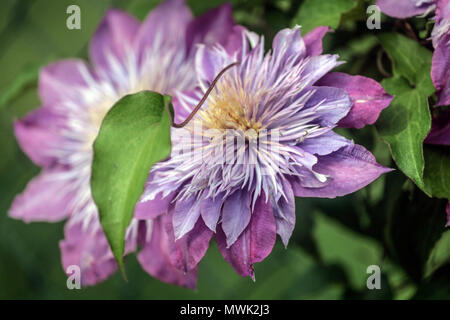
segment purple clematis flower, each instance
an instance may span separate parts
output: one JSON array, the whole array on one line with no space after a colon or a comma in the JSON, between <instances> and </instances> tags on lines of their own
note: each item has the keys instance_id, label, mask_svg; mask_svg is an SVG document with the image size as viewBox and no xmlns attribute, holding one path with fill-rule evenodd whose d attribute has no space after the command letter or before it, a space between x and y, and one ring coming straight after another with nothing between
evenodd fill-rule
<instances>
[{"instance_id":1,"label":"purple clematis flower","mask_svg":"<svg viewBox=\"0 0 450 320\"><path fill-rule=\"evenodd\" d=\"M378 0L377 4L384 13L393 17L402 18L406 18L421 15L425 15L434 10L435 10L435 18L434 16L435 25L432 31L431 38L435 50L432 61L432 66L431 75L433 83L437 91L438 99L437 106L441 106L450 105L450 0Z\"/></svg>"},{"instance_id":2,"label":"purple clematis flower","mask_svg":"<svg viewBox=\"0 0 450 320\"><path fill-rule=\"evenodd\" d=\"M299 27L280 31L274 39L271 52L264 54L264 39L237 26L225 45L200 45L196 55L196 71L200 85L197 90L180 94L174 106L176 121L184 120L192 111L219 72L232 63L240 61L239 65L227 71L219 81L200 110L184 128L172 130L172 153L169 159L154 166L135 214L136 219L148 219L163 224L171 241L170 258L173 264L185 273L195 268L205 253L213 235L223 256L240 275L254 277L253 264L261 261L270 254L278 234L286 246L296 224L294 196L332 198L357 191L390 170L378 164L372 154L364 148L333 132L334 127L340 126L360 128L375 121L382 109L388 106L392 99L378 83L368 78L329 72L339 64L338 55L322 55L322 38L329 29L321 26L302 38Z\"/></svg>"},{"instance_id":3,"label":"purple clematis flower","mask_svg":"<svg viewBox=\"0 0 450 320\"><path fill-rule=\"evenodd\" d=\"M403 19L415 16L426 15L435 9L435 0L378 0L377 4L380 8L382 12L392 17Z\"/></svg>"},{"instance_id":4,"label":"purple clematis flower","mask_svg":"<svg viewBox=\"0 0 450 320\"><path fill-rule=\"evenodd\" d=\"M65 229L65 238L60 244L63 266L76 265L81 268L81 280L83 285L91 285L103 280L115 271L117 267L100 224L97 210L91 196L90 183L91 162L93 154L92 145L106 112L124 95L144 90L150 90L173 95L180 91L194 89L196 85L194 65L194 49L198 43L225 43L234 23L231 16L231 6L225 5L195 20L183 0L167 0L153 10L141 25L134 17L117 10L108 11L96 31L90 45L90 55L92 67L82 61L73 59L56 62L42 69L39 78L39 93L43 106L32 112L23 119L15 122L15 133L21 147L34 162L43 168L42 173L30 182L23 193L15 198L10 210L11 217L29 222L36 221L56 221L68 219ZM174 267L169 258L169 240L159 221L140 221L134 219L126 232L126 253L136 250L139 243L145 247L139 260L146 271L164 281L192 288L196 282L196 269L183 273ZM147 248L151 248L152 256L146 254Z\"/></svg>"}]
</instances>

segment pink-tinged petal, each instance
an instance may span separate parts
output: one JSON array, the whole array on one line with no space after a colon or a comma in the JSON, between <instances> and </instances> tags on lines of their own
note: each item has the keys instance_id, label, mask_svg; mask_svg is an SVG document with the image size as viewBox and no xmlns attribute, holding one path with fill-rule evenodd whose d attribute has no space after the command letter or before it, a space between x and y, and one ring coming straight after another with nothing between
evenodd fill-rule
<instances>
[{"instance_id":1,"label":"pink-tinged petal","mask_svg":"<svg viewBox=\"0 0 450 320\"><path fill-rule=\"evenodd\" d=\"M32 180L28 184L23 192L15 197L10 209L9 213L12 218L20 219L26 222L44 221L53 222L59 221L68 217L71 212L71 202L73 195L73 189L70 181L68 181L65 175L65 170L60 168L56 168L51 170L45 170Z\"/></svg>"},{"instance_id":2,"label":"pink-tinged petal","mask_svg":"<svg viewBox=\"0 0 450 320\"><path fill-rule=\"evenodd\" d=\"M189 272L191 270L195 269L207 251L213 232L208 228L206 226L201 218L197 220L197 222L192 230L179 239L175 241L173 228L170 214L163 217L165 231L168 235L169 239L169 245L170 259L172 263L176 268L185 273Z\"/></svg>"},{"instance_id":3,"label":"pink-tinged petal","mask_svg":"<svg viewBox=\"0 0 450 320\"><path fill-rule=\"evenodd\" d=\"M237 25L238 26L234 26L230 34L228 35L226 43L225 48L228 53L228 54L232 55L235 53L241 53L241 56L244 48L245 54L246 54L248 49L247 36L247 31L244 27Z\"/></svg>"},{"instance_id":4,"label":"pink-tinged petal","mask_svg":"<svg viewBox=\"0 0 450 320\"><path fill-rule=\"evenodd\" d=\"M232 31L235 24L232 15L232 9L230 4L224 4L217 8L209 11L193 21L188 26L186 32L188 53L197 43L202 43L208 45L220 44L225 46L229 33Z\"/></svg>"},{"instance_id":5,"label":"pink-tinged petal","mask_svg":"<svg viewBox=\"0 0 450 320\"><path fill-rule=\"evenodd\" d=\"M81 282L82 286L94 285L105 280L117 270L117 265L111 251L107 240L97 220L86 226L82 222L72 223L69 221L65 228L65 239L60 242L61 255L63 267L67 271L70 266L79 266L81 273Z\"/></svg>"},{"instance_id":6,"label":"pink-tinged petal","mask_svg":"<svg viewBox=\"0 0 450 320\"><path fill-rule=\"evenodd\" d=\"M450 227L450 203L449 201L446 208L447 218L447 222L446 227Z\"/></svg>"},{"instance_id":7,"label":"pink-tinged petal","mask_svg":"<svg viewBox=\"0 0 450 320\"><path fill-rule=\"evenodd\" d=\"M422 0L378 0L376 4L379 6L381 11L387 15L393 17L402 19L420 15L424 14L431 9L433 5L432 1L427 2Z\"/></svg>"},{"instance_id":8,"label":"pink-tinged petal","mask_svg":"<svg viewBox=\"0 0 450 320\"><path fill-rule=\"evenodd\" d=\"M448 110L437 118L433 120L432 124L432 128L429 134L425 140L425 143L431 144L442 145L450 145L450 110Z\"/></svg>"},{"instance_id":9,"label":"pink-tinged petal","mask_svg":"<svg viewBox=\"0 0 450 320\"><path fill-rule=\"evenodd\" d=\"M142 24L138 32L136 41L138 46L138 49L141 54L145 54L146 49L151 47L154 45L160 45L164 43L168 45L177 45L179 42L186 43L186 29L193 18L191 11L186 5L184 0L166 0L160 4L153 10L151 11Z\"/></svg>"},{"instance_id":10,"label":"pink-tinged petal","mask_svg":"<svg viewBox=\"0 0 450 320\"><path fill-rule=\"evenodd\" d=\"M237 190L230 196L224 201L222 212L222 223L221 225L226 237L227 247L230 247L238 238L250 222L251 216L251 198L249 193L245 190Z\"/></svg>"},{"instance_id":11,"label":"pink-tinged petal","mask_svg":"<svg viewBox=\"0 0 450 320\"><path fill-rule=\"evenodd\" d=\"M207 227L214 232L216 231L216 226L219 220L223 203L223 199L220 195L214 198L207 198L202 200L200 209L202 218Z\"/></svg>"},{"instance_id":12,"label":"pink-tinged petal","mask_svg":"<svg viewBox=\"0 0 450 320\"><path fill-rule=\"evenodd\" d=\"M379 116L382 110L389 106L393 98L392 96L388 95L382 86L374 80L366 77L358 76L351 76L343 73L335 72L327 75L318 82L318 85L339 88L346 90L350 96L353 103L352 108L345 118L342 119L339 123L339 127L354 128L362 128L366 125L375 123Z\"/></svg>"},{"instance_id":13,"label":"pink-tinged petal","mask_svg":"<svg viewBox=\"0 0 450 320\"><path fill-rule=\"evenodd\" d=\"M134 217L139 220L151 220L166 212L167 212L170 203L176 195L176 192L172 192L165 197L161 191L154 199L150 200L140 200L136 206L135 209Z\"/></svg>"},{"instance_id":14,"label":"pink-tinged petal","mask_svg":"<svg viewBox=\"0 0 450 320\"><path fill-rule=\"evenodd\" d=\"M439 98L437 106L441 106L450 105L450 34L449 34L442 38L437 46L433 55L432 62L431 77Z\"/></svg>"},{"instance_id":15,"label":"pink-tinged petal","mask_svg":"<svg viewBox=\"0 0 450 320\"><path fill-rule=\"evenodd\" d=\"M295 225L296 220L295 209L295 199L293 190L289 182L283 180L283 190L286 197L282 197L272 204L273 211L275 216L277 233L281 238L286 248L290 238L293 232Z\"/></svg>"},{"instance_id":16,"label":"pink-tinged petal","mask_svg":"<svg viewBox=\"0 0 450 320\"><path fill-rule=\"evenodd\" d=\"M321 26L314 29L304 36L303 38L306 48L308 57L309 56L316 56L322 54L323 50L322 42L324 37L331 29L331 28L323 26Z\"/></svg>"},{"instance_id":17,"label":"pink-tinged petal","mask_svg":"<svg viewBox=\"0 0 450 320\"><path fill-rule=\"evenodd\" d=\"M132 16L119 10L111 9L104 16L94 35L90 44L90 57L94 65L104 70L109 70L115 67L115 65L126 63L129 59L128 55L132 53L133 47L133 43L139 28L139 21Z\"/></svg>"},{"instance_id":18,"label":"pink-tinged petal","mask_svg":"<svg viewBox=\"0 0 450 320\"><path fill-rule=\"evenodd\" d=\"M225 234L219 227L215 237L218 247L226 261L234 268L236 272L242 276L251 276L254 280L254 273L253 264L262 261L269 255L272 250L276 240L276 224L275 219L270 202L265 202L265 196L263 195L257 199L250 223L234 244L228 248Z\"/></svg>"},{"instance_id":19,"label":"pink-tinged petal","mask_svg":"<svg viewBox=\"0 0 450 320\"><path fill-rule=\"evenodd\" d=\"M295 196L306 197L334 198L338 196L343 196L354 192L364 187L375 180L382 174L391 171L391 169L379 165L373 155L363 147L358 145L352 145L326 156L318 157L318 163L314 166L314 170L319 173L328 176L328 180L326 186L315 188L310 188L302 187L297 178L291 180Z\"/></svg>"},{"instance_id":20,"label":"pink-tinged petal","mask_svg":"<svg viewBox=\"0 0 450 320\"><path fill-rule=\"evenodd\" d=\"M31 112L24 118L14 122L14 129L15 135L21 148L35 164L48 168L54 166L58 159L55 150L62 147L64 143L64 138L61 132L65 127L67 120L64 116L57 114L50 108L41 107Z\"/></svg>"},{"instance_id":21,"label":"pink-tinged petal","mask_svg":"<svg viewBox=\"0 0 450 320\"><path fill-rule=\"evenodd\" d=\"M151 229L148 230L151 236L149 241L145 243L142 249L138 255L138 259L144 270L154 277L164 282L173 284L193 289L196 287L197 277L197 269L195 268L185 273L173 266L170 259L170 247L171 245L168 234L165 230L163 223L164 216L160 216L154 220L153 220Z\"/></svg>"},{"instance_id":22,"label":"pink-tinged petal","mask_svg":"<svg viewBox=\"0 0 450 320\"><path fill-rule=\"evenodd\" d=\"M86 78L93 78L94 76L84 61L76 59L68 59L52 63L41 69L39 76L38 91L43 105L52 107L56 105L60 108L64 108L64 104L59 102L64 102L69 99L73 101L82 101L78 89L89 87Z\"/></svg>"},{"instance_id":23,"label":"pink-tinged petal","mask_svg":"<svg viewBox=\"0 0 450 320\"><path fill-rule=\"evenodd\" d=\"M195 225L200 216L200 200L195 197L196 196L192 196L187 199L179 200L175 201L175 207L173 215L173 224L175 239L178 240L194 228Z\"/></svg>"}]
</instances>

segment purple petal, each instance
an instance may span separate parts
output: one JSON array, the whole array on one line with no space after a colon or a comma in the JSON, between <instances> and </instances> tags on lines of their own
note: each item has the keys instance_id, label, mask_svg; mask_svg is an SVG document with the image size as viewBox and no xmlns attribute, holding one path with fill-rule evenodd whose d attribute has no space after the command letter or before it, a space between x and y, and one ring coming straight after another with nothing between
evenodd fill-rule
<instances>
[{"instance_id":1,"label":"purple petal","mask_svg":"<svg viewBox=\"0 0 450 320\"><path fill-rule=\"evenodd\" d=\"M366 77L358 76L351 76L343 73L335 72L327 75L319 81L318 85L340 88L346 90L349 94L353 103L353 106L348 115L339 122L339 126L350 128L357 128L359 129L369 124L373 124L378 118L382 110L389 106L393 98L392 96L388 95L381 85L376 81Z\"/></svg>"},{"instance_id":2,"label":"purple petal","mask_svg":"<svg viewBox=\"0 0 450 320\"><path fill-rule=\"evenodd\" d=\"M345 90L337 88L321 86L323 87L314 87L312 88L315 92L307 102L304 108L299 112L304 112L308 108L315 108L314 112L321 125L326 127L333 126L346 116L350 110L352 104L349 96Z\"/></svg>"},{"instance_id":3,"label":"purple petal","mask_svg":"<svg viewBox=\"0 0 450 320\"><path fill-rule=\"evenodd\" d=\"M45 106L53 106L68 99L79 100L78 94L76 88L80 88L87 87L88 85L85 79L86 76L93 77L93 75L88 68L86 64L82 60L72 59L62 60L48 65L40 71L38 89L41 100ZM63 104L57 106L60 107L65 105Z\"/></svg>"},{"instance_id":4,"label":"purple petal","mask_svg":"<svg viewBox=\"0 0 450 320\"><path fill-rule=\"evenodd\" d=\"M70 223L70 219L65 228L65 239L60 242L60 247L62 258L62 263L65 271L70 266L78 266L81 271L81 283L83 286L92 285L103 281L117 270L117 265L111 251L107 240L103 232L102 228L93 224L88 227L84 227L82 222L76 223ZM96 223L99 223L97 219Z\"/></svg>"},{"instance_id":5,"label":"purple petal","mask_svg":"<svg viewBox=\"0 0 450 320\"><path fill-rule=\"evenodd\" d=\"M209 11L189 24L186 31L187 40L187 48L188 52L198 43L203 43L209 45L219 44L224 45L227 43L227 39L234 26L234 21L232 15L232 9L230 4L223 4L223 5L215 9Z\"/></svg>"},{"instance_id":6,"label":"purple petal","mask_svg":"<svg viewBox=\"0 0 450 320\"><path fill-rule=\"evenodd\" d=\"M160 4L153 10L149 14L139 29L136 41L140 52L144 54L147 48L151 47L155 44L155 40L164 42L169 45L175 45L180 42L185 43L186 29L189 24L193 19L192 13L186 5L184 0L166 0Z\"/></svg>"},{"instance_id":7,"label":"purple petal","mask_svg":"<svg viewBox=\"0 0 450 320\"><path fill-rule=\"evenodd\" d=\"M192 230L197 221L200 216L200 201L194 195L189 198L184 200L177 200L175 203L175 208L173 216L173 225L175 237L176 241L177 240L184 236L187 233Z\"/></svg>"},{"instance_id":8,"label":"purple petal","mask_svg":"<svg viewBox=\"0 0 450 320\"><path fill-rule=\"evenodd\" d=\"M376 179L382 174L392 170L379 165L371 153L361 146L357 145L353 145L344 148L329 155L319 157L318 163L314 166L314 170L319 173L329 176L326 186L315 188L306 188L301 186L298 180L291 180L295 196L308 197L333 198L337 196L341 196L352 193L364 187Z\"/></svg>"},{"instance_id":9,"label":"purple petal","mask_svg":"<svg viewBox=\"0 0 450 320\"><path fill-rule=\"evenodd\" d=\"M58 160L55 150L62 147L64 143L64 139L61 133L62 129L64 129L67 119L62 116L57 114L50 108L41 107L29 113L25 118L14 122L14 129L15 135L21 148L30 158L35 164L48 168L53 166Z\"/></svg>"},{"instance_id":10,"label":"purple petal","mask_svg":"<svg viewBox=\"0 0 450 320\"><path fill-rule=\"evenodd\" d=\"M450 203L449 201L446 208L447 218L447 222L446 227L450 227Z\"/></svg>"},{"instance_id":11,"label":"purple petal","mask_svg":"<svg viewBox=\"0 0 450 320\"><path fill-rule=\"evenodd\" d=\"M307 79L309 85L313 85L320 79L327 74L334 68L338 66L343 63L337 61L338 57L337 55L320 55L311 57L302 75Z\"/></svg>"},{"instance_id":12,"label":"purple petal","mask_svg":"<svg viewBox=\"0 0 450 320\"><path fill-rule=\"evenodd\" d=\"M57 168L59 169L45 170L29 182L26 188L21 194L16 196L9 211L10 216L16 219L20 219L26 222L43 221L53 222L62 220L70 215L71 203L73 195L73 189L70 182L64 177L65 169Z\"/></svg>"},{"instance_id":13,"label":"purple petal","mask_svg":"<svg viewBox=\"0 0 450 320\"><path fill-rule=\"evenodd\" d=\"M205 81L209 82L213 81L215 77L227 64L225 57L219 54L211 47L203 45L199 45L195 57L195 65L197 76L200 81Z\"/></svg>"},{"instance_id":14,"label":"purple petal","mask_svg":"<svg viewBox=\"0 0 450 320\"><path fill-rule=\"evenodd\" d=\"M283 190L286 197L280 197L280 199L273 204L273 210L275 217L277 234L279 234L286 248L290 238L293 232L295 225L296 218L295 211L295 199L293 190L289 182L283 180Z\"/></svg>"},{"instance_id":15,"label":"purple petal","mask_svg":"<svg viewBox=\"0 0 450 320\"><path fill-rule=\"evenodd\" d=\"M133 43L139 28L139 21L132 16L124 12L113 9L107 12L103 18L94 35L90 44L90 58L95 66L105 70L113 69L115 62L124 63L128 60L128 56L133 50Z\"/></svg>"},{"instance_id":16,"label":"purple petal","mask_svg":"<svg viewBox=\"0 0 450 320\"><path fill-rule=\"evenodd\" d=\"M382 12L389 16L402 19L420 15L424 14L433 6L433 1L413 0L378 0L377 4Z\"/></svg>"},{"instance_id":17,"label":"purple petal","mask_svg":"<svg viewBox=\"0 0 450 320\"><path fill-rule=\"evenodd\" d=\"M173 266L169 257L171 243L170 242L169 237L163 226L163 221L164 216L160 216L154 220L153 219L151 230L147 231L151 234L150 240L146 242L138 255L138 259L144 270L154 277L164 282L173 284L193 289L196 287L197 275L197 271L195 268L186 273L183 272Z\"/></svg>"},{"instance_id":18,"label":"purple petal","mask_svg":"<svg viewBox=\"0 0 450 320\"><path fill-rule=\"evenodd\" d=\"M435 50L432 60L432 64L431 75L433 83L437 91L439 99L437 105L437 106L441 106L450 105L450 34L449 34L442 38Z\"/></svg>"},{"instance_id":19,"label":"purple petal","mask_svg":"<svg viewBox=\"0 0 450 320\"><path fill-rule=\"evenodd\" d=\"M207 198L202 200L201 205L201 215L203 220L208 228L214 232L216 231L216 226L218 222L221 212L223 202L223 198L220 195L214 198Z\"/></svg>"},{"instance_id":20,"label":"purple petal","mask_svg":"<svg viewBox=\"0 0 450 320\"><path fill-rule=\"evenodd\" d=\"M251 198L249 193L245 191L241 190L237 190L230 196L224 201L222 212L222 228L224 232L226 237L227 247L230 247L238 238L250 222L251 214Z\"/></svg>"},{"instance_id":21,"label":"purple petal","mask_svg":"<svg viewBox=\"0 0 450 320\"><path fill-rule=\"evenodd\" d=\"M321 27L317 27L304 36L303 38L306 48L308 57L309 56L316 56L322 54L323 50L323 48L322 44L323 38L331 29L331 28L323 26L319 26Z\"/></svg>"},{"instance_id":22,"label":"purple petal","mask_svg":"<svg viewBox=\"0 0 450 320\"><path fill-rule=\"evenodd\" d=\"M297 26L291 29L289 28L284 29L278 32L274 38L272 46L273 50L273 56L280 60L285 62L290 59L300 59L306 55L306 49L305 44L301 36L300 27Z\"/></svg>"},{"instance_id":23,"label":"purple petal","mask_svg":"<svg viewBox=\"0 0 450 320\"><path fill-rule=\"evenodd\" d=\"M202 219L198 219L193 229L175 242L172 222L169 214L168 217L163 218L165 230L169 238L169 244L170 260L175 267L185 273L196 268L208 249L210 240L212 236L213 232L207 228Z\"/></svg>"},{"instance_id":24,"label":"purple petal","mask_svg":"<svg viewBox=\"0 0 450 320\"><path fill-rule=\"evenodd\" d=\"M330 130L330 131L315 137L310 138L308 137L299 145L303 150L309 153L316 155L326 155L336 151L352 143L345 138L337 134Z\"/></svg>"},{"instance_id":25,"label":"purple petal","mask_svg":"<svg viewBox=\"0 0 450 320\"><path fill-rule=\"evenodd\" d=\"M141 220L151 220L162 214L167 211L170 203L175 196L177 192L172 192L168 195L164 197L161 191L154 199L145 201L139 201L135 209L134 218Z\"/></svg>"},{"instance_id":26,"label":"purple petal","mask_svg":"<svg viewBox=\"0 0 450 320\"><path fill-rule=\"evenodd\" d=\"M432 124L432 128L429 134L425 140L425 143L431 144L442 145L450 145L450 110L448 110L437 118L433 120Z\"/></svg>"},{"instance_id":27,"label":"purple petal","mask_svg":"<svg viewBox=\"0 0 450 320\"><path fill-rule=\"evenodd\" d=\"M227 239L223 231L219 227L215 237L218 247L226 261L234 268L236 272L242 276L250 276L254 279L254 273L253 264L262 261L269 255L272 250L276 240L276 224L275 219L270 202L265 202L265 196L263 195L257 199L250 223L234 244L228 248Z\"/></svg>"}]
</instances>

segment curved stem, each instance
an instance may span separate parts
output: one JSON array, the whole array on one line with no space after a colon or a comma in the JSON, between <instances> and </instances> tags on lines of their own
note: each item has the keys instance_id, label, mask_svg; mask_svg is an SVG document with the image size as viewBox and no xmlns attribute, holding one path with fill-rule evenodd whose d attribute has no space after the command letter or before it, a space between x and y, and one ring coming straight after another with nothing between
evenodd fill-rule
<instances>
[{"instance_id":1,"label":"curved stem","mask_svg":"<svg viewBox=\"0 0 450 320\"><path fill-rule=\"evenodd\" d=\"M232 67L240 64L240 62L239 61L231 64L225 67L215 78L205 93L200 101L194 109L189 115L183 122L178 124L174 123L174 119L171 119L171 125L176 128L181 128L185 126L195 115L201 107L206 100L218 81L223 75L226 71Z\"/></svg>"}]
</instances>

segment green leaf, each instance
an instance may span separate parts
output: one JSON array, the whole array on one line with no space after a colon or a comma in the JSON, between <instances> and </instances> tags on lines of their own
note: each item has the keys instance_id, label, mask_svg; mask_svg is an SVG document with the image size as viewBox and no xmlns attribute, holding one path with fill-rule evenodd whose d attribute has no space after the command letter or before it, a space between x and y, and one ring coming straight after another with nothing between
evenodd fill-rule
<instances>
[{"instance_id":1,"label":"green leaf","mask_svg":"<svg viewBox=\"0 0 450 320\"><path fill-rule=\"evenodd\" d=\"M145 91L132 95L126 96L116 103L104 118L97 138L94 144L94 154L91 181L92 194L99 211L101 223L109 242L120 269L124 275L123 259L125 239L125 232L133 216L135 206L143 191L151 166L169 155L171 146L170 137L170 119L164 105L169 104L170 98L153 92Z\"/></svg>"},{"instance_id":2,"label":"green leaf","mask_svg":"<svg viewBox=\"0 0 450 320\"><path fill-rule=\"evenodd\" d=\"M383 80L382 84L388 93L395 97L390 107L384 110L376 126L382 138L389 146L392 156L400 170L416 183L423 191L429 194L423 180L425 162L423 148L423 142L431 128L431 115L429 110L428 99L435 91L430 74L432 53L417 42L397 33L387 33L379 36L380 42L392 61L394 77Z\"/></svg>"},{"instance_id":3,"label":"green leaf","mask_svg":"<svg viewBox=\"0 0 450 320\"><path fill-rule=\"evenodd\" d=\"M434 197L448 199L450 199L450 151L448 147L426 145L424 149L425 153L425 164L424 181L428 191Z\"/></svg>"},{"instance_id":4,"label":"green leaf","mask_svg":"<svg viewBox=\"0 0 450 320\"><path fill-rule=\"evenodd\" d=\"M353 288L358 289L366 288L366 281L368 276L366 272L367 267L371 265L381 265L382 259L382 249L379 243L369 238L360 235L341 225L332 219L322 214L317 214L315 222L314 237L319 248L320 254L324 262L328 264L338 264L343 266L346 271Z\"/></svg>"},{"instance_id":5,"label":"green leaf","mask_svg":"<svg viewBox=\"0 0 450 320\"><path fill-rule=\"evenodd\" d=\"M450 264L450 230L446 230L442 235L441 238L437 241L430 254L426 263L425 270L425 276L429 276L436 270L445 264ZM442 216L446 213L442 212Z\"/></svg>"},{"instance_id":6,"label":"green leaf","mask_svg":"<svg viewBox=\"0 0 450 320\"><path fill-rule=\"evenodd\" d=\"M338 27L341 20L341 15L355 8L357 4L357 0L306 0L301 6L298 12L294 18L292 24L302 26L302 33L305 34L319 26L329 26L334 29Z\"/></svg>"},{"instance_id":7,"label":"green leaf","mask_svg":"<svg viewBox=\"0 0 450 320\"><path fill-rule=\"evenodd\" d=\"M379 36L379 39L383 47L393 62L394 75L405 77L411 85L417 85L422 90L423 89L425 93L431 91L430 96L434 90L430 76L432 54L429 50L422 46L417 42L402 35L397 33L386 33Z\"/></svg>"},{"instance_id":8,"label":"green leaf","mask_svg":"<svg viewBox=\"0 0 450 320\"><path fill-rule=\"evenodd\" d=\"M403 78L397 77L383 80L382 84L388 93L395 96L390 106L383 111L377 122L376 127L379 132L381 137L389 146L393 158L400 170L416 183L423 191L427 192L423 179L424 168L425 164L423 152L423 142L431 128L431 117L428 104L428 95L421 90L409 88L407 83Z\"/></svg>"}]
</instances>

